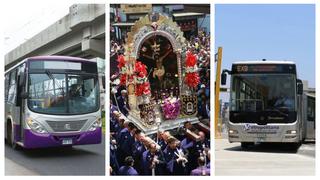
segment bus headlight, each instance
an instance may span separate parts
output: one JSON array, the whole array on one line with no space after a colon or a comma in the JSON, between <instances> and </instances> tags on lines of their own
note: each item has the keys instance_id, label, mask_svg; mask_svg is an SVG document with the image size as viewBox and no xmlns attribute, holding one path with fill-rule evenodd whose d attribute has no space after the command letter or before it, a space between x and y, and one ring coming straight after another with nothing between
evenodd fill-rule
<instances>
[{"instance_id":1,"label":"bus headlight","mask_svg":"<svg viewBox=\"0 0 320 180\"><path fill-rule=\"evenodd\" d=\"M47 133L47 131L44 127L43 125L42 125L38 122L30 118L27 120L27 122L28 126L32 129L31 130L37 133Z\"/></svg>"},{"instance_id":2,"label":"bus headlight","mask_svg":"<svg viewBox=\"0 0 320 180\"><path fill-rule=\"evenodd\" d=\"M95 120L91 126L90 125L89 131L94 131L99 127L101 127L102 121L101 123L101 118L99 118Z\"/></svg>"},{"instance_id":3,"label":"bus headlight","mask_svg":"<svg viewBox=\"0 0 320 180\"><path fill-rule=\"evenodd\" d=\"M229 132L229 134L237 134L238 132L239 131L235 130L230 129Z\"/></svg>"},{"instance_id":4,"label":"bus headlight","mask_svg":"<svg viewBox=\"0 0 320 180\"><path fill-rule=\"evenodd\" d=\"M295 130L289 130L288 129L287 134L296 134L298 132Z\"/></svg>"}]
</instances>

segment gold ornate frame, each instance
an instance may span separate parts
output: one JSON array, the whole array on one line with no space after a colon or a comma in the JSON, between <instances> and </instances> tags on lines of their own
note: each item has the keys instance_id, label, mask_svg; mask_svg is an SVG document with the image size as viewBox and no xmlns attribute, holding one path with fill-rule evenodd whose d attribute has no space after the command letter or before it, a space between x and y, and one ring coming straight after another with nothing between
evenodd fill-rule
<instances>
[{"instance_id":1,"label":"gold ornate frame","mask_svg":"<svg viewBox=\"0 0 320 180\"><path fill-rule=\"evenodd\" d=\"M190 89L183 83L183 79L185 71L185 67L184 63L185 55L187 50L186 41L180 28L172 19L164 15L157 13L153 13L140 18L131 28L131 31L127 33L127 38L125 46L125 59L127 63L128 75L132 74L133 72L136 59L138 59L140 55L140 51L141 47L146 40L155 35L159 35L164 37L168 39L172 46L173 52L177 55L177 60L179 83L179 90L180 96L183 95L190 96ZM129 98L129 105L131 109L128 117L135 122L135 124L142 128L145 131L153 132L159 128L159 123L162 124L162 129L168 129L174 128L178 126L182 123L186 121L198 121L194 114L190 116L186 114L182 113L179 120L176 122L172 121L167 123L162 123L160 119L156 119L155 125L151 125L135 120L140 118L140 112L138 108L138 103L146 100L141 97L140 101L134 94L134 90L135 82L127 82L127 86Z\"/></svg>"}]
</instances>

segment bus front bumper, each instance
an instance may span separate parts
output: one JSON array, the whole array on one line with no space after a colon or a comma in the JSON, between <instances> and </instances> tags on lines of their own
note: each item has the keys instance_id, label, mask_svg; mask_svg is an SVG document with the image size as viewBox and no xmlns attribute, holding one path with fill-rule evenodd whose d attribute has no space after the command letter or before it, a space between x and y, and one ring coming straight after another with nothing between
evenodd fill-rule
<instances>
[{"instance_id":1,"label":"bus front bumper","mask_svg":"<svg viewBox=\"0 0 320 180\"><path fill-rule=\"evenodd\" d=\"M100 144L102 140L102 130L100 126L99 128L95 129L97 130L70 134L69 133L59 135L47 134L38 134L33 132L29 129L25 129L24 132L24 138L23 147L27 149L42 148L52 147L67 146L79 145L92 144Z\"/></svg>"},{"instance_id":2,"label":"bus front bumper","mask_svg":"<svg viewBox=\"0 0 320 180\"><path fill-rule=\"evenodd\" d=\"M228 128L228 136L229 142L252 142L256 143L265 142L272 142L295 143L300 141L299 131L296 129L298 129L296 124L288 125L271 124L267 125L247 124L233 124L229 123Z\"/></svg>"},{"instance_id":3,"label":"bus front bumper","mask_svg":"<svg viewBox=\"0 0 320 180\"><path fill-rule=\"evenodd\" d=\"M230 135L229 133L229 141L230 143L235 142L252 142L256 143L269 142L277 142L290 143L294 143L299 142L299 139L297 135L286 135L283 137L271 137L265 136L263 137L259 135L254 135L256 136L241 134L243 135Z\"/></svg>"}]
</instances>

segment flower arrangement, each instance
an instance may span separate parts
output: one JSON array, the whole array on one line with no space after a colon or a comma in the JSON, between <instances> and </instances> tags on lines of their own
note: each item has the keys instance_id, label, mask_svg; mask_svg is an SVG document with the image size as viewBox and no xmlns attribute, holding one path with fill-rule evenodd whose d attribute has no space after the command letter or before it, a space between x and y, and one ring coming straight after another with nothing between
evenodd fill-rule
<instances>
[{"instance_id":1,"label":"flower arrangement","mask_svg":"<svg viewBox=\"0 0 320 180\"><path fill-rule=\"evenodd\" d=\"M180 112L181 107L180 100L177 98L170 97L165 99L162 105L162 109L165 119L170 120L176 119L178 116Z\"/></svg>"},{"instance_id":2,"label":"flower arrangement","mask_svg":"<svg viewBox=\"0 0 320 180\"><path fill-rule=\"evenodd\" d=\"M120 85L126 85L126 79L127 71L125 59L123 55L119 55L117 61L118 61L118 65L117 67L119 68L120 76Z\"/></svg>"},{"instance_id":3,"label":"flower arrangement","mask_svg":"<svg viewBox=\"0 0 320 180\"><path fill-rule=\"evenodd\" d=\"M148 95L151 94L150 85L147 78L147 69L146 65L145 65L139 61L137 61L135 62L134 71L134 76L131 75L129 78L130 81L133 77L135 77L136 83L136 90L135 92L136 96ZM126 62L124 57L123 55L119 55L117 61L118 61L118 65L120 76L120 85L126 85L127 78L128 74L128 70L126 66Z\"/></svg>"},{"instance_id":4,"label":"flower arrangement","mask_svg":"<svg viewBox=\"0 0 320 180\"><path fill-rule=\"evenodd\" d=\"M149 81L148 83L147 74L146 65L145 65L139 61L136 61L135 66L136 85L136 90L135 92L136 96L148 95L151 94L150 85Z\"/></svg>"},{"instance_id":5,"label":"flower arrangement","mask_svg":"<svg viewBox=\"0 0 320 180\"><path fill-rule=\"evenodd\" d=\"M185 81L188 86L194 88L199 84L200 80L200 79L197 68L197 59L195 55L192 52L188 51L186 55L186 59L185 64L186 62L186 68Z\"/></svg>"}]
</instances>

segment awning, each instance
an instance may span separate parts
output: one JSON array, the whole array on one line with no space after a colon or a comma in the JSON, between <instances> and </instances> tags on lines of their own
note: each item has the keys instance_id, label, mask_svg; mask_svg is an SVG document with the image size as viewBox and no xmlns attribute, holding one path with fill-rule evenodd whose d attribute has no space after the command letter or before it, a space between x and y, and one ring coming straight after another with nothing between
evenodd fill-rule
<instances>
[{"instance_id":1,"label":"awning","mask_svg":"<svg viewBox=\"0 0 320 180\"><path fill-rule=\"evenodd\" d=\"M189 12L185 12L187 13L173 13L173 17L178 18L186 17L195 16L204 16L204 13Z\"/></svg>"},{"instance_id":2,"label":"awning","mask_svg":"<svg viewBox=\"0 0 320 180\"><path fill-rule=\"evenodd\" d=\"M115 23L111 25L113 26L132 26L136 23L126 22L118 22L120 23Z\"/></svg>"}]
</instances>

